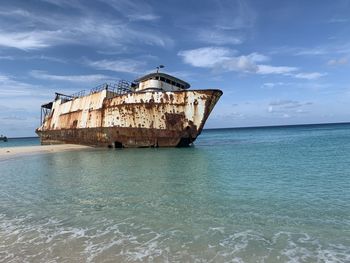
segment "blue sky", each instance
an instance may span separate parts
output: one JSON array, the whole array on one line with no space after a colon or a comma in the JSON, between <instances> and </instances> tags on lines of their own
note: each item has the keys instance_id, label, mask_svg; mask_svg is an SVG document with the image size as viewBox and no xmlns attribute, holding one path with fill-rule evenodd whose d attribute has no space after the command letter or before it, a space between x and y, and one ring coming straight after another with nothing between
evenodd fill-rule
<instances>
[{"instance_id":1,"label":"blue sky","mask_svg":"<svg viewBox=\"0 0 350 263\"><path fill-rule=\"evenodd\" d=\"M350 1L345 0L303 1L242 0L220 1L169 1L97 0L93 1L55 0L34 0L30 1L2 1L0 9L0 132L9 136L32 136L40 121L40 105L53 99L54 91L70 94L83 89L88 90L101 83L117 79L132 80L155 69L160 64L166 65L164 71L186 80L196 89L221 88L224 94L207 122L206 128L336 122L350 121Z\"/></svg>"}]
</instances>

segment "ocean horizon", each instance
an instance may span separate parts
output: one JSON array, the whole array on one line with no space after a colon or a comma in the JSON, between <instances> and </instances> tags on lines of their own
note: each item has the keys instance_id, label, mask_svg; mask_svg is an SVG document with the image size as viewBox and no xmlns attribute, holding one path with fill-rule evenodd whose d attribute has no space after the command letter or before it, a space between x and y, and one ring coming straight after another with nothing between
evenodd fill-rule
<instances>
[{"instance_id":1,"label":"ocean horizon","mask_svg":"<svg viewBox=\"0 0 350 263\"><path fill-rule=\"evenodd\" d=\"M350 123L333 124L243 128L205 129L195 143L194 147L182 148L111 149L97 148L68 152L29 155L0 161L0 262L350 262ZM39 139L15 140L17 145L39 145Z\"/></svg>"},{"instance_id":2,"label":"ocean horizon","mask_svg":"<svg viewBox=\"0 0 350 263\"><path fill-rule=\"evenodd\" d=\"M278 128L289 127L308 126L313 126L332 125L343 125L350 124L350 122L325 122L323 123L310 123L284 124L268 125L248 126L227 127L210 128L206 128L204 127L203 131L214 130L237 129L252 129L257 128L255 129L264 128ZM23 136L19 137L13 136L15 137L6 137L9 139L26 139L39 138L39 136Z\"/></svg>"}]
</instances>

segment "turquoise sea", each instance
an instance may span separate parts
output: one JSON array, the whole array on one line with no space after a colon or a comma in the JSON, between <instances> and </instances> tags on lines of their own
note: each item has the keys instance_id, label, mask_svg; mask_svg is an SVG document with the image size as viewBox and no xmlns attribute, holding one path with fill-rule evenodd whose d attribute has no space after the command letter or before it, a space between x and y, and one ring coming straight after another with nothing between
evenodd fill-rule
<instances>
[{"instance_id":1,"label":"turquoise sea","mask_svg":"<svg viewBox=\"0 0 350 263\"><path fill-rule=\"evenodd\" d=\"M27 146L31 146L40 145L40 141L38 137L25 137L23 138L8 138L8 141L6 142L0 141L0 148L5 147L14 147Z\"/></svg>"},{"instance_id":2,"label":"turquoise sea","mask_svg":"<svg viewBox=\"0 0 350 263\"><path fill-rule=\"evenodd\" d=\"M27 156L19 158L0 161L0 262L350 262L350 124L283 127L205 130L192 148L146 149L97 149Z\"/></svg>"}]
</instances>

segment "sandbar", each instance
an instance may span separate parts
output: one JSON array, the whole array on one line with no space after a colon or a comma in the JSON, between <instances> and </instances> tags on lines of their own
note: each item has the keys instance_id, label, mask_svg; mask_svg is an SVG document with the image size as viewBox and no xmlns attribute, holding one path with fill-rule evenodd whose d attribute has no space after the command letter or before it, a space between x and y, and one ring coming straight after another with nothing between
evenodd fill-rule
<instances>
[{"instance_id":1,"label":"sandbar","mask_svg":"<svg viewBox=\"0 0 350 263\"><path fill-rule=\"evenodd\" d=\"M57 145L48 145L28 146L10 147L6 147L0 148L0 160L11 158L18 157L25 155L37 154L50 153L55 153L60 152L77 150L86 149L92 149L93 147L81 145L71 144L61 144Z\"/></svg>"}]
</instances>

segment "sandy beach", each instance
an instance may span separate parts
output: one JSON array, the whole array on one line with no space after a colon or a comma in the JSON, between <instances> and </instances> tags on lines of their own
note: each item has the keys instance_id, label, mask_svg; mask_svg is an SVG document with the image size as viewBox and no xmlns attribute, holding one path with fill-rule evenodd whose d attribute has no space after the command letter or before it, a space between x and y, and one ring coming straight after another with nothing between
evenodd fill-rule
<instances>
[{"instance_id":1,"label":"sandy beach","mask_svg":"<svg viewBox=\"0 0 350 263\"><path fill-rule=\"evenodd\" d=\"M88 149L92 147L87 146L71 144L61 144L59 145L42 145L34 146L12 147L8 147L0 148L0 160L17 157L25 155L34 154L53 153L66 151L70 151L84 149Z\"/></svg>"}]
</instances>

